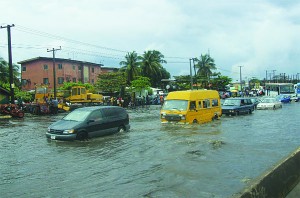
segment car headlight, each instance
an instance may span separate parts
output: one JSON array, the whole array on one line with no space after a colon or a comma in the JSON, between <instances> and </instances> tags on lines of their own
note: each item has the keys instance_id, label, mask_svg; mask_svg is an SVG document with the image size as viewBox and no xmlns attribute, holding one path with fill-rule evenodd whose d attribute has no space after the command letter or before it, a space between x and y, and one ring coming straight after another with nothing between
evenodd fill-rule
<instances>
[{"instance_id":1,"label":"car headlight","mask_svg":"<svg viewBox=\"0 0 300 198\"><path fill-rule=\"evenodd\" d=\"M67 129L69 130L65 130L64 129L63 134L70 134L74 133L74 129Z\"/></svg>"},{"instance_id":2,"label":"car headlight","mask_svg":"<svg viewBox=\"0 0 300 198\"><path fill-rule=\"evenodd\" d=\"M165 119L166 114L164 113L162 113L161 116L162 119Z\"/></svg>"},{"instance_id":3,"label":"car headlight","mask_svg":"<svg viewBox=\"0 0 300 198\"><path fill-rule=\"evenodd\" d=\"M186 116L184 115L179 115L181 118L181 120L186 120Z\"/></svg>"}]
</instances>

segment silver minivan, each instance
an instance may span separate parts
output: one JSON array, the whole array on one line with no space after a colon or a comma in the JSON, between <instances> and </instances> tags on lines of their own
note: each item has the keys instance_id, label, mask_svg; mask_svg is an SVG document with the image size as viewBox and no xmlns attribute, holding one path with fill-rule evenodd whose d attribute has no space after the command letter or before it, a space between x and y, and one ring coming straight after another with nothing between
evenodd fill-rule
<instances>
[{"instance_id":1,"label":"silver minivan","mask_svg":"<svg viewBox=\"0 0 300 198\"><path fill-rule=\"evenodd\" d=\"M127 131L130 129L129 116L127 112L124 108L115 106L95 106L93 107L85 107L76 109L70 113L60 120L50 125L46 133L46 137L50 139L57 140L83 140L89 138L102 136L109 135L120 132Z\"/></svg>"}]
</instances>

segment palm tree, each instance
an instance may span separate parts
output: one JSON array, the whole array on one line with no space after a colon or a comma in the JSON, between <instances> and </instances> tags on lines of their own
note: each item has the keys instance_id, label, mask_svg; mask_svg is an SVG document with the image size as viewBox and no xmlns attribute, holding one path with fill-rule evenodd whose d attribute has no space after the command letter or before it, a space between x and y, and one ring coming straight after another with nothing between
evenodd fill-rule
<instances>
[{"instance_id":1,"label":"palm tree","mask_svg":"<svg viewBox=\"0 0 300 198\"><path fill-rule=\"evenodd\" d=\"M149 77L151 80L151 85L155 85L157 80L157 79L161 79L162 75L161 70L162 72L162 63L166 63L166 62L163 58L165 57L158 51L154 50L150 50L145 52L144 52L143 56L140 56L141 62L142 76Z\"/></svg>"},{"instance_id":2,"label":"palm tree","mask_svg":"<svg viewBox=\"0 0 300 198\"><path fill-rule=\"evenodd\" d=\"M0 83L9 83L9 66L8 62L7 62L2 58L0 56ZM19 70L19 66L15 64L11 65L13 66L13 80L16 86L19 86L20 84L20 80L18 78L20 75Z\"/></svg>"},{"instance_id":3,"label":"palm tree","mask_svg":"<svg viewBox=\"0 0 300 198\"><path fill-rule=\"evenodd\" d=\"M125 72L127 80L127 85L130 85L130 82L135 79L136 76L139 76L140 70L139 65L140 67L139 58L136 52L134 51L130 53L127 53L125 57L126 61L122 61L121 60L120 65L124 65L120 70Z\"/></svg>"},{"instance_id":4,"label":"palm tree","mask_svg":"<svg viewBox=\"0 0 300 198\"><path fill-rule=\"evenodd\" d=\"M198 68L197 74L205 77L209 80L212 73L211 69L212 70L215 70L216 68L214 61L214 59L210 57L211 56L207 54L203 55L201 53L200 60L196 58L196 62L195 67Z\"/></svg>"}]
</instances>

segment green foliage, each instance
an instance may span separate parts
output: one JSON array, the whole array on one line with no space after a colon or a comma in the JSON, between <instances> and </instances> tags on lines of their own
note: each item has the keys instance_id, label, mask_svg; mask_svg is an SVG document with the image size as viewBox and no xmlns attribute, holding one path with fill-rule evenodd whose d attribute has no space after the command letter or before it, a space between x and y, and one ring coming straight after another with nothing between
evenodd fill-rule
<instances>
[{"instance_id":1,"label":"green foliage","mask_svg":"<svg viewBox=\"0 0 300 198\"><path fill-rule=\"evenodd\" d=\"M126 79L123 72L109 72L109 73L105 73L99 74L98 79L95 86L96 86L97 89L102 91L111 93L118 92L122 89L121 88L126 86Z\"/></svg>"},{"instance_id":2,"label":"green foliage","mask_svg":"<svg viewBox=\"0 0 300 198\"><path fill-rule=\"evenodd\" d=\"M21 90L17 87L15 87L14 90L15 99L22 98L23 101L28 102L33 100L33 95L31 93L24 91ZM7 90L10 91L10 84L8 83L3 83L5 84L1 84L1 88L2 87Z\"/></svg>"},{"instance_id":3,"label":"green foliage","mask_svg":"<svg viewBox=\"0 0 300 198\"><path fill-rule=\"evenodd\" d=\"M0 85L2 84L9 83L9 64L4 59L0 57ZM21 85L21 83L19 79L20 74L19 71L19 66L15 64L12 65L13 69L13 81L15 85L15 86L20 87Z\"/></svg>"},{"instance_id":4,"label":"green foliage","mask_svg":"<svg viewBox=\"0 0 300 198\"><path fill-rule=\"evenodd\" d=\"M77 86L83 86L88 90L91 92L94 92L95 89L94 86L88 83L76 82L64 82L63 86L62 86L57 89L62 90L70 90L72 87Z\"/></svg>"},{"instance_id":5,"label":"green foliage","mask_svg":"<svg viewBox=\"0 0 300 198\"><path fill-rule=\"evenodd\" d=\"M230 84L232 80L232 79L226 76L222 76L221 74L218 74L217 77L214 78L210 80L210 82L212 86L211 85L210 89L219 90L226 90L226 85Z\"/></svg>"},{"instance_id":6,"label":"green foliage","mask_svg":"<svg viewBox=\"0 0 300 198\"><path fill-rule=\"evenodd\" d=\"M149 89L151 85L150 80L148 77L144 77L141 76L137 77L137 79L132 81L131 83L130 90L135 91L141 92L144 89Z\"/></svg>"}]
</instances>

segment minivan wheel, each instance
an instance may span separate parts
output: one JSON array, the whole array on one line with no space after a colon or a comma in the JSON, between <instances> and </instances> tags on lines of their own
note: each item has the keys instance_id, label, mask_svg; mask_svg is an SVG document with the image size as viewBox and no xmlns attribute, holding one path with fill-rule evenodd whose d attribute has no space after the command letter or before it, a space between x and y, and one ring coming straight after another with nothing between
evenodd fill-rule
<instances>
[{"instance_id":1,"label":"minivan wheel","mask_svg":"<svg viewBox=\"0 0 300 198\"><path fill-rule=\"evenodd\" d=\"M88 137L86 132L80 132L78 133L76 138L78 139L76 140L84 140L88 138L86 137Z\"/></svg>"},{"instance_id":2,"label":"minivan wheel","mask_svg":"<svg viewBox=\"0 0 300 198\"><path fill-rule=\"evenodd\" d=\"M120 126L118 129L118 133L121 133L126 131L124 127L125 126Z\"/></svg>"}]
</instances>

